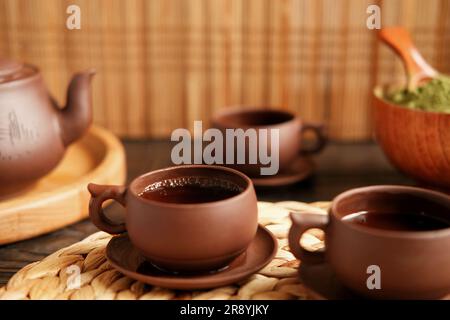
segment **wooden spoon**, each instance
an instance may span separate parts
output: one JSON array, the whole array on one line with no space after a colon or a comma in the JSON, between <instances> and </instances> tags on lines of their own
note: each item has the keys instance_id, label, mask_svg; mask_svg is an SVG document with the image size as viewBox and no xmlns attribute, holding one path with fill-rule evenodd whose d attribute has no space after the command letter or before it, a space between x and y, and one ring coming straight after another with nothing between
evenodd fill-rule
<instances>
[{"instance_id":1,"label":"wooden spoon","mask_svg":"<svg viewBox=\"0 0 450 320\"><path fill-rule=\"evenodd\" d=\"M438 76L438 72L426 62L415 46L408 31L402 27L387 27L380 30L379 34L379 38L396 52L401 58L405 67L408 79L408 89L413 90L426 81Z\"/></svg>"}]
</instances>

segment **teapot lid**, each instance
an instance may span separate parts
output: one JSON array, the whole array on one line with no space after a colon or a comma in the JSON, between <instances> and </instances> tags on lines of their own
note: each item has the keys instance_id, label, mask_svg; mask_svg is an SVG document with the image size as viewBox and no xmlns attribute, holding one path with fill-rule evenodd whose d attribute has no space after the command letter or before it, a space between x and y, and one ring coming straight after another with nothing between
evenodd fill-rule
<instances>
[{"instance_id":1,"label":"teapot lid","mask_svg":"<svg viewBox=\"0 0 450 320\"><path fill-rule=\"evenodd\" d=\"M24 78L32 75L36 73L37 69L25 64L11 60L0 57L0 84L3 83Z\"/></svg>"}]
</instances>

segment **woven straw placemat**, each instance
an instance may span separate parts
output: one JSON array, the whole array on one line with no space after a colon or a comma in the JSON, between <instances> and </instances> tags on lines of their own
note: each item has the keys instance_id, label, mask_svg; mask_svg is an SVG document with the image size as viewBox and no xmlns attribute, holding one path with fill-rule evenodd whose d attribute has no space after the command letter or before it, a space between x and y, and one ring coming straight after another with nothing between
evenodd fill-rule
<instances>
[{"instance_id":1,"label":"woven straw placemat","mask_svg":"<svg viewBox=\"0 0 450 320\"><path fill-rule=\"evenodd\" d=\"M0 291L0 299L156 299L307 299L312 297L299 280L297 272L299 261L290 253L286 238L290 225L289 212L316 212L320 214L325 214L330 202L318 202L310 204L291 201L285 201L276 203L258 202L259 218L259 223L267 227L278 239L278 251L275 257L266 267L242 282L227 286L203 291L177 291L150 286L125 276L111 267L105 257L105 248L112 235L102 232L98 232L68 247L59 250L40 261L32 263L19 270ZM301 241L303 246L311 250L316 250L323 247L323 232L313 229L303 236ZM73 276L75 270L78 270L76 280Z\"/></svg>"}]
</instances>

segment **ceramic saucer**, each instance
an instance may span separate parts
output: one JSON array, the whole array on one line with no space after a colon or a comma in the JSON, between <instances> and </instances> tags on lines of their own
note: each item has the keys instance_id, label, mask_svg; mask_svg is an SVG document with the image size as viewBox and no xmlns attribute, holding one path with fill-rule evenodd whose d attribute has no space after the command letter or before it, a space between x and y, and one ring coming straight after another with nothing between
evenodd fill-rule
<instances>
[{"instance_id":1,"label":"ceramic saucer","mask_svg":"<svg viewBox=\"0 0 450 320\"><path fill-rule=\"evenodd\" d=\"M339 281L329 265L325 263L321 264L308 266L303 264L299 269L299 275L302 282L307 288L312 298L320 300L333 300L364 299L352 292L339 282Z\"/></svg>"},{"instance_id":2,"label":"ceramic saucer","mask_svg":"<svg viewBox=\"0 0 450 320\"><path fill-rule=\"evenodd\" d=\"M306 287L309 292L309 294L313 299L322 300L359 300L368 299L368 298L352 291L343 285L336 276L329 264L326 263L322 264L308 266L306 265L301 265L299 269L299 275L302 282ZM442 300L450 300L450 294L440 299Z\"/></svg>"},{"instance_id":3,"label":"ceramic saucer","mask_svg":"<svg viewBox=\"0 0 450 320\"><path fill-rule=\"evenodd\" d=\"M289 168L279 172L278 174L271 176L267 176L255 178L251 178L255 186L260 187L268 187L283 186L293 184L301 181L306 179L313 173L314 169L314 163L310 158L306 157L299 156L292 163Z\"/></svg>"},{"instance_id":4,"label":"ceramic saucer","mask_svg":"<svg viewBox=\"0 0 450 320\"><path fill-rule=\"evenodd\" d=\"M239 256L228 266L220 271L197 275L183 275L163 272L155 267L145 259L131 243L127 234L123 234L112 238L108 244L106 250L106 256L112 266L127 276L136 280L149 284L166 288L187 290L198 289L203 289L224 286L241 280L255 273L262 268L272 260L277 250L277 241L270 231L259 225L255 238L244 253Z\"/></svg>"}]
</instances>

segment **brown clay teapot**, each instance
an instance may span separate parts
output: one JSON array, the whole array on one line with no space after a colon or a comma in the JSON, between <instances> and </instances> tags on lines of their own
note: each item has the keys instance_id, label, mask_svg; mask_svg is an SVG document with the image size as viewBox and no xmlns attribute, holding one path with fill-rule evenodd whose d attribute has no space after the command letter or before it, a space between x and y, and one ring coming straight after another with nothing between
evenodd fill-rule
<instances>
[{"instance_id":1,"label":"brown clay teapot","mask_svg":"<svg viewBox=\"0 0 450 320\"><path fill-rule=\"evenodd\" d=\"M55 167L62 158L66 147L79 138L90 125L92 121L91 100L91 91L90 84L94 71L81 72L74 75L68 88L67 103L64 108L60 108L47 90L38 67L0 58L0 197L18 190L45 175Z\"/></svg>"}]
</instances>

